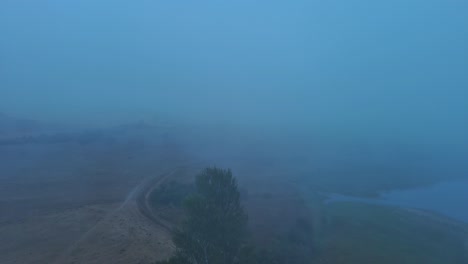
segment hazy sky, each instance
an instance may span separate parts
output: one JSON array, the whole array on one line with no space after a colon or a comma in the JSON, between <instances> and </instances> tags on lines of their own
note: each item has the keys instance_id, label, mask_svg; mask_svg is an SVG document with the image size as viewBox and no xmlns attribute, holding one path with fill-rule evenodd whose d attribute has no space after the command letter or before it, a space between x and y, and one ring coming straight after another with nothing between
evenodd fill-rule
<instances>
[{"instance_id":1,"label":"hazy sky","mask_svg":"<svg viewBox=\"0 0 468 264\"><path fill-rule=\"evenodd\" d=\"M0 0L0 111L25 117L86 123L112 123L151 117L178 118L183 120L240 124L287 124L315 129L336 130L352 133L377 133L402 134L410 137L467 138L468 129L468 0L400 0L386 1L364 0L267 0L206 1L180 0Z\"/></svg>"}]
</instances>

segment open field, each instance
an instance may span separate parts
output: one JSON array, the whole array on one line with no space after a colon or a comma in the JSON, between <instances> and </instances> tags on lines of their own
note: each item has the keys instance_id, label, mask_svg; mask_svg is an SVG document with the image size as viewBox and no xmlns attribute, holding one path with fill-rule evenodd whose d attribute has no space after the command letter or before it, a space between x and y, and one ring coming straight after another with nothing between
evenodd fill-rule
<instances>
[{"instance_id":1,"label":"open field","mask_svg":"<svg viewBox=\"0 0 468 264\"><path fill-rule=\"evenodd\" d=\"M350 192L364 195L388 188L378 182L357 177L351 184L350 178L340 178L337 173L331 178L324 178L327 172L309 168L312 175L304 176L308 162L289 160L272 149L251 151L247 145L228 144L215 146L219 140L184 138L179 135L164 138L162 131L139 129L125 130L115 132L86 135L77 140L72 136L60 137L58 141L49 137L17 142L0 146L0 263L42 264L84 263L137 263L146 264L169 257L174 249L168 229L179 221L182 212L176 208L160 208L156 210L148 205L149 194L163 181L177 180L188 184L202 167L213 165L230 168L238 179L245 207L249 215L252 240L268 248L282 246L281 241L286 241L298 223L313 226L307 233L313 246L314 261L318 263L426 263L464 263L467 249L463 224L454 225L451 221L422 212L383 207L374 207L356 204L339 204L323 205L323 198L312 191L340 191L349 187ZM352 189L364 182L368 184L362 188ZM401 183L386 181L396 187ZM387 175L381 175L379 180L386 179ZM408 179L411 185L415 184L414 179ZM303 189L310 190L306 196Z\"/></svg>"},{"instance_id":2,"label":"open field","mask_svg":"<svg viewBox=\"0 0 468 264\"><path fill-rule=\"evenodd\" d=\"M265 182L260 186L256 184L246 185L247 180L241 187L244 205L249 216L249 224L252 242L261 248L268 249L288 255L293 250L288 243L294 243L298 231L303 243L308 243L304 249L311 251L310 263L329 264L396 263L465 264L468 260L468 224L439 215L421 210L347 202L325 203L323 196L316 194L305 196L297 188L273 181ZM174 223L180 221L181 211L170 204L166 207L157 207L157 211L170 222Z\"/></svg>"},{"instance_id":3,"label":"open field","mask_svg":"<svg viewBox=\"0 0 468 264\"><path fill-rule=\"evenodd\" d=\"M326 221L322 235L320 263L332 263L336 264L347 263L375 263L390 264L395 263L410 264L414 263L437 264L449 263L454 264L463 264L468 262L468 225L429 213L415 210L408 210L391 207L365 204L342 202L328 204L325 209Z\"/></svg>"},{"instance_id":4,"label":"open field","mask_svg":"<svg viewBox=\"0 0 468 264\"><path fill-rule=\"evenodd\" d=\"M109 261L113 263L150 263L159 258L165 258L173 249L168 233L159 230L157 226L139 212L136 202L136 197L139 185L147 179L159 176L180 162L172 156L171 161L162 157L160 147L155 145L149 146L130 139L111 142L96 142L85 144L73 142L64 142L49 144L19 144L0 147L0 252L0 263L105 263Z\"/></svg>"}]
</instances>

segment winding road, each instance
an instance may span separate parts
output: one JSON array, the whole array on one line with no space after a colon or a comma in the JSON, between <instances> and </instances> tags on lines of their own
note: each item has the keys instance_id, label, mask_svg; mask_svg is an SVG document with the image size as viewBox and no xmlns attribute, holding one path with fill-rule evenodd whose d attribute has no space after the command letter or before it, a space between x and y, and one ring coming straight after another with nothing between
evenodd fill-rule
<instances>
[{"instance_id":1,"label":"winding road","mask_svg":"<svg viewBox=\"0 0 468 264\"><path fill-rule=\"evenodd\" d=\"M124 201L89 229L74 242L69 246L57 257L53 263L58 264L64 263L67 258L83 244L92 239L94 234L99 231L102 227L107 225L120 215L125 214L130 211L139 214L148 219L153 223L157 225L161 228L167 231L171 230L170 224L161 219L155 214L150 205L148 199L151 192L165 181L173 176L178 171L183 168L187 168L187 166L179 166L172 169L168 172L163 173L156 176L148 177L144 179L128 193Z\"/></svg>"},{"instance_id":2,"label":"winding road","mask_svg":"<svg viewBox=\"0 0 468 264\"><path fill-rule=\"evenodd\" d=\"M140 213L149 219L156 224L160 226L169 231L171 230L170 224L159 218L153 211L149 202L149 197L151 193L154 189L158 187L165 181L175 174L178 170L184 168L185 166L174 168L171 172L165 173L159 176L149 180L148 182L142 184L141 189L137 193L135 199Z\"/></svg>"}]
</instances>

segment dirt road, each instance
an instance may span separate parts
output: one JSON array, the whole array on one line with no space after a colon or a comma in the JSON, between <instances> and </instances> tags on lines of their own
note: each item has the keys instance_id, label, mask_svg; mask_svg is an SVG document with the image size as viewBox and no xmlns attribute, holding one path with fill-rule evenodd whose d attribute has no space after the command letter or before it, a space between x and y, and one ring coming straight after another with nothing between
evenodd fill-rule
<instances>
[{"instance_id":1,"label":"dirt road","mask_svg":"<svg viewBox=\"0 0 468 264\"><path fill-rule=\"evenodd\" d=\"M168 258L172 254L174 247L172 244L170 233L170 225L153 213L148 202L148 196L152 190L171 177L185 166L180 166L154 177L147 177L130 192L122 203L114 210L107 215L67 249L53 263L57 264L74 263L84 263L88 264L93 263L151 263L157 260Z\"/></svg>"}]
</instances>

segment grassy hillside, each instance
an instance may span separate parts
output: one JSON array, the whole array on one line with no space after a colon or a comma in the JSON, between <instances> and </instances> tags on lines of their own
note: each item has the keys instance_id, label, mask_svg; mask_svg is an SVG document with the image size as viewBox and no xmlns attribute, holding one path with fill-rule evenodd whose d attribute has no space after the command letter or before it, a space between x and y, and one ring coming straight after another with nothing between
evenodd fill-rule
<instances>
[{"instance_id":1,"label":"grassy hillside","mask_svg":"<svg viewBox=\"0 0 468 264\"><path fill-rule=\"evenodd\" d=\"M466 226L428 213L417 211L411 211L390 207L346 202L327 205L324 211L326 221L323 231L319 263L348 264L363 264L367 263L392 264L414 264L418 263L429 264L467 264L468 258L466 245L467 233Z\"/></svg>"}]
</instances>

